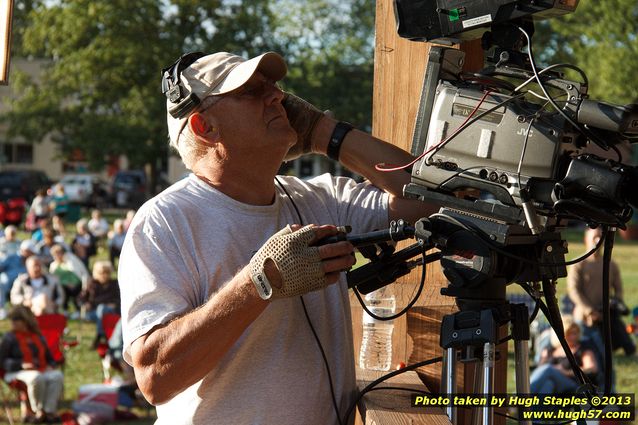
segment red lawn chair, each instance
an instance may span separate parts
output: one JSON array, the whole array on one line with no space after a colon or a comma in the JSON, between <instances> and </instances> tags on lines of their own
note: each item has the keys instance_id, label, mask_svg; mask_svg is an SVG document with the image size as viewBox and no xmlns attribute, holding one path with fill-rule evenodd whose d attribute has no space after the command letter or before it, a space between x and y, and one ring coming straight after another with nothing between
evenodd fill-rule
<instances>
[{"instance_id":1,"label":"red lawn chair","mask_svg":"<svg viewBox=\"0 0 638 425\"><path fill-rule=\"evenodd\" d=\"M121 318L120 314L114 313L105 313L102 318L102 324L105 336L106 336L106 341L98 343L96 350L102 360L102 364L104 377L104 382L110 382L111 378L110 368L114 368L120 370L120 368L111 356L109 349L108 341L111 337L117 324Z\"/></svg>"},{"instance_id":2,"label":"red lawn chair","mask_svg":"<svg viewBox=\"0 0 638 425\"><path fill-rule=\"evenodd\" d=\"M64 351L72 347L77 346L78 342L76 341L67 341L63 339L67 323L67 318L61 314L54 313L52 314L47 314L36 317L40 330L55 361L63 368L65 360Z\"/></svg>"},{"instance_id":3,"label":"red lawn chair","mask_svg":"<svg viewBox=\"0 0 638 425\"><path fill-rule=\"evenodd\" d=\"M77 341L66 341L62 338L66 328L67 320L65 316L61 314L48 314L36 317L40 330L55 361L63 367L64 365L64 350L77 345ZM13 380L6 384L18 393L21 414L23 418L34 413L30 407L29 400L26 388L26 384L18 380ZM3 400L8 421L13 424L13 419L7 407L8 404L3 391ZM4 380L5 371L0 368L0 379Z\"/></svg>"}]
</instances>

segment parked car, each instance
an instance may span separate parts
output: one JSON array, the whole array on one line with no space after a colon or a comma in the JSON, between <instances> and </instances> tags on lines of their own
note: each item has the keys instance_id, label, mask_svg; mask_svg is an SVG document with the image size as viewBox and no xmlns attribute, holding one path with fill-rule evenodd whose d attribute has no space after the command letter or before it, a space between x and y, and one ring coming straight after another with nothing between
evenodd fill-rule
<instances>
[{"instance_id":1,"label":"parked car","mask_svg":"<svg viewBox=\"0 0 638 425\"><path fill-rule=\"evenodd\" d=\"M23 221L26 209L33 199L37 190L42 189L46 189L52 183L44 172L36 170L8 170L6 171L0 171L0 222L4 225L14 224L17 225Z\"/></svg>"},{"instance_id":2,"label":"parked car","mask_svg":"<svg viewBox=\"0 0 638 425\"><path fill-rule=\"evenodd\" d=\"M65 174L58 183L64 187L65 192L68 197L70 202L82 205L89 206L104 207L108 202L109 197L108 186L105 181L98 176L93 174Z\"/></svg>"},{"instance_id":3,"label":"parked car","mask_svg":"<svg viewBox=\"0 0 638 425\"><path fill-rule=\"evenodd\" d=\"M112 181L110 191L112 198L113 205L117 207L126 208L137 208L147 200L148 196L148 188L146 175L143 170L123 170L116 173Z\"/></svg>"},{"instance_id":4,"label":"parked car","mask_svg":"<svg viewBox=\"0 0 638 425\"><path fill-rule=\"evenodd\" d=\"M5 201L16 198L23 198L27 203L31 203L37 190L42 189L46 189L51 185L51 181L44 172L36 170L9 170L5 171L0 171L0 200Z\"/></svg>"}]
</instances>

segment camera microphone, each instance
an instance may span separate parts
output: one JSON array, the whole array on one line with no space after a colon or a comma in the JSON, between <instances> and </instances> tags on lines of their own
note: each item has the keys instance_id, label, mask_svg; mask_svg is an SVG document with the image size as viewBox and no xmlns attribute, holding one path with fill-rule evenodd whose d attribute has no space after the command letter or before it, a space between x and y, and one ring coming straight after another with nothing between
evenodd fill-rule
<instances>
[{"instance_id":1,"label":"camera microphone","mask_svg":"<svg viewBox=\"0 0 638 425\"><path fill-rule=\"evenodd\" d=\"M584 99L579 105L577 113L577 121L582 124L600 129L614 132L622 134L638 134L638 104L630 104L623 106L587 99Z\"/></svg>"}]
</instances>

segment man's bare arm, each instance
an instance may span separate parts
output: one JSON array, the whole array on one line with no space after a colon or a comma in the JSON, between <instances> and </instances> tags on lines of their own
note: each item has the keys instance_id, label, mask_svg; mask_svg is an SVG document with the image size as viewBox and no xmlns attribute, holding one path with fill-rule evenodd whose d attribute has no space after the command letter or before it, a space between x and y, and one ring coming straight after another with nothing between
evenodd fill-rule
<instances>
[{"instance_id":1,"label":"man's bare arm","mask_svg":"<svg viewBox=\"0 0 638 425\"><path fill-rule=\"evenodd\" d=\"M248 271L245 267L236 277L201 307L151 331L133 342L131 352L136 378L142 392L150 403L159 404L167 401L182 391L200 380L219 363L221 359L247 328L262 312L269 303L258 296Z\"/></svg>"},{"instance_id":2,"label":"man's bare arm","mask_svg":"<svg viewBox=\"0 0 638 425\"><path fill-rule=\"evenodd\" d=\"M267 306L269 302L260 298L251 277L250 266L246 266L229 282L225 285L201 307L161 326L156 327L148 333L134 341L131 346L131 355L137 381L141 390L149 402L156 404L164 403L203 378L215 367L248 327L255 321ZM354 263L353 248L350 243L342 241L335 243L322 245L317 249L327 285L337 282L341 271L350 268ZM284 283L273 261L266 261L264 268L267 277L273 286L281 287ZM319 226L314 229L314 241L336 234L336 226Z\"/></svg>"},{"instance_id":3,"label":"man's bare arm","mask_svg":"<svg viewBox=\"0 0 638 425\"><path fill-rule=\"evenodd\" d=\"M396 165L402 165L410 163L414 158L411 154L393 145L362 131L352 130L345 137L340 150L339 161L349 169L367 178L372 184L384 190L390 194L390 220L402 218L413 223L420 218L438 211L438 206L417 201L403 198L403 186L410 182L410 173L403 170L388 172L377 170L374 166L381 163ZM314 131L312 148L313 152L325 154L330 137L336 124L335 120L326 116L319 121Z\"/></svg>"}]
</instances>

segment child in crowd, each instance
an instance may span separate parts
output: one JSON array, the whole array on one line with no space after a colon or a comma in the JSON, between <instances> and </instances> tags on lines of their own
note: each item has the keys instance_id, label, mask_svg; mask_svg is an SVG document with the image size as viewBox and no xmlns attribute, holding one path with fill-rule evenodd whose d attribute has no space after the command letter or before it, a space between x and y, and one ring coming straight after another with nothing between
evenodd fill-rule
<instances>
[{"instance_id":1,"label":"child in crowd","mask_svg":"<svg viewBox=\"0 0 638 425\"><path fill-rule=\"evenodd\" d=\"M36 194L31 204L30 209L35 216L36 222L44 218L48 218L50 213L49 206L49 199L45 189L39 189Z\"/></svg>"},{"instance_id":2,"label":"child in crowd","mask_svg":"<svg viewBox=\"0 0 638 425\"><path fill-rule=\"evenodd\" d=\"M57 184L54 191L50 204L51 209L53 214L61 218L64 218L68 212L69 206L69 199L65 192L64 186L61 184Z\"/></svg>"}]
</instances>

